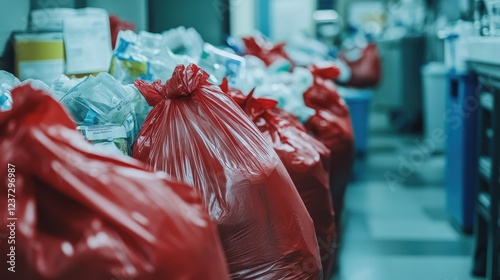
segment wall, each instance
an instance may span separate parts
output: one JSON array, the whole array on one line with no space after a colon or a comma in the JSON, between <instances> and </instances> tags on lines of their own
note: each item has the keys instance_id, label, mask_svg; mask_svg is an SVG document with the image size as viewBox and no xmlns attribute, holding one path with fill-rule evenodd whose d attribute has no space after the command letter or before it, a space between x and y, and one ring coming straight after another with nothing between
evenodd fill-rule
<instances>
[{"instance_id":1,"label":"wall","mask_svg":"<svg viewBox=\"0 0 500 280\"><path fill-rule=\"evenodd\" d=\"M148 6L148 0L86 0L86 7L96 7L106 9L110 15L115 15L122 19L133 22L135 24L137 31L146 31L149 29Z\"/></svg>"},{"instance_id":2,"label":"wall","mask_svg":"<svg viewBox=\"0 0 500 280\"><path fill-rule=\"evenodd\" d=\"M312 16L313 12L316 10L317 4L317 0L270 0L270 37L276 41L282 41L299 32L304 32L310 34L314 34L314 24Z\"/></svg>"},{"instance_id":3,"label":"wall","mask_svg":"<svg viewBox=\"0 0 500 280\"><path fill-rule=\"evenodd\" d=\"M270 37L274 40L282 40L301 30L309 33L314 33L314 24L312 18L312 14L317 8L317 0L230 0L231 34L237 36L247 35L251 34L254 30L258 30L265 35Z\"/></svg>"},{"instance_id":4,"label":"wall","mask_svg":"<svg viewBox=\"0 0 500 280\"><path fill-rule=\"evenodd\" d=\"M31 9L56 8L79 8L84 7L84 4L85 0L31 0L30 3L31 5Z\"/></svg>"},{"instance_id":5,"label":"wall","mask_svg":"<svg viewBox=\"0 0 500 280\"><path fill-rule=\"evenodd\" d=\"M341 17L343 22L346 23L348 18L348 9L350 4L360 2L380 2L384 3L384 4L389 2L389 0L336 0L336 4L335 8Z\"/></svg>"},{"instance_id":6,"label":"wall","mask_svg":"<svg viewBox=\"0 0 500 280\"><path fill-rule=\"evenodd\" d=\"M30 0L0 0L0 57L3 56L5 46L8 42L9 37L12 31L17 30L25 30L28 24L28 16L30 8Z\"/></svg>"},{"instance_id":7,"label":"wall","mask_svg":"<svg viewBox=\"0 0 500 280\"><path fill-rule=\"evenodd\" d=\"M149 13L150 20L149 23L150 31L155 32L159 32L182 25L188 27L193 27L201 34L205 41L217 45L222 44L225 40L226 32L229 33L229 22L224 18L229 9L228 0L198 0L176 1L150 0Z\"/></svg>"},{"instance_id":8,"label":"wall","mask_svg":"<svg viewBox=\"0 0 500 280\"><path fill-rule=\"evenodd\" d=\"M244 36L251 35L256 28L256 4L254 0L230 0L230 34L233 36Z\"/></svg>"}]
</instances>

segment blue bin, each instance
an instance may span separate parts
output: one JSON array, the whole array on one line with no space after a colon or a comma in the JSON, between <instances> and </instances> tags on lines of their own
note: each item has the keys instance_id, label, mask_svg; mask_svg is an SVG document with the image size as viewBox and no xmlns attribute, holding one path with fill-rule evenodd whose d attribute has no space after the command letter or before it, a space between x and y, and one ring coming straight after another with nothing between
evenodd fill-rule
<instances>
[{"instance_id":1,"label":"blue bin","mask_svg":"<svg viewBox=\"0 0 500 280\"><path fill-rule=\"evenodd\" d=\"M466 232L471 232L473 227L477 186L478 166L478 124L479 100L477 76L471 73L467 74L452 72L448 72L447 77L446 112L444 117L446 125L446 144L445 148L446 164L445 170L446 192L446 200L447 208L453 220Z\"/></svg>"},{"instance_id":2,"label":"blue bin","mask_svg":"<svg viewBox=\"0 0 500 280\"><path fill-rule=\"evenodd\" d=\"M349 108L351 117L355 140L355 148L356 154L364 154L367 148L368 132L368 126L370 106L371 101L373 93L373 91L368 89L361 89L347 88L339 87L339 93L345 101Z\"/></svg>"}]
</instances>

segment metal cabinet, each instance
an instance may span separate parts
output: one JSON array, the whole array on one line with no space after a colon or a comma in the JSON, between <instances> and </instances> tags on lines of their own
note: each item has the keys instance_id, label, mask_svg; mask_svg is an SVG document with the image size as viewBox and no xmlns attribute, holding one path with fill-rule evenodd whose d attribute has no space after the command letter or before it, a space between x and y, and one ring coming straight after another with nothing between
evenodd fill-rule
<instances>
[{"instance_id":1,"label":"metal cabinet","mask_svg":"<svg viewBox=\"0 0 500 280\"><path fill-rule=\"evenodd\" d=\"M422 85L420 69L424 62L425 58L425 37L420 35L408 36L399 39L383 40L378 41L377 44L382 63L382 79L375 91L374 100L375 105L380 108L386 109L402 118L403 122L410 123L417 121L421 118L422 108Z\"/></svg>"},{"instance_id":2,"label":"metal cabinet","mask_svg":"<svg viewBox=\"0 0 500 280\"><path fill-rule=\"evenodd\" d=\"M499 177L500 157L500 66L495 66L480 64L474 64L474 68L479 75L480 84L478 105L479 111L479 127L478 186L476 214L476 228L475 232L476 242L476 251L474 257L474 274L478 275L485 276L490 280L500 280L500 234L499 219L500 187Z\"/></svg>"}]
</instances>

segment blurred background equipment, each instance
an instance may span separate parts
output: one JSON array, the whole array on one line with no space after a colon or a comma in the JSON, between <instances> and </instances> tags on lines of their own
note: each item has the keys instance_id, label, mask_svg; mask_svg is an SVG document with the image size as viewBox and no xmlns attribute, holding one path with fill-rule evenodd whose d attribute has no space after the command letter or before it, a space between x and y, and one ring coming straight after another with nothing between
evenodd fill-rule
<instances>
[{"instance_id":1,"label":"blurred background equipment","mask_svg":"<svg viewBox=\"0 0 500 280\"><path fill-rule=\"evenodd\" d=\"M444 118L446 107L445 103L447 96L447 81L446 79L447 69L442 62L430 62L422 67L423 99L424 136L428 139L432 139L432 134L438 131L444 131L446 122ZM444 142L435 143L434 152L444 152Z\"/></svg>"},{"instance_id":2,"label":"blurred background equipment","mask_svg":"<svg viewBox=\"0 0 500 280\"><path fill-rule=\"evenodd\" d=\"M425 43L423 35L413 35L399 38L378 40L377 45L379 50L382 63L382 71L381 76L384 77L377 88L374 100L375 105L388 110L392 123L397 130L404 131L417 131L421 129L422 111L422 91L420 67L424 64Z\"/></svg>"}]
</instances>

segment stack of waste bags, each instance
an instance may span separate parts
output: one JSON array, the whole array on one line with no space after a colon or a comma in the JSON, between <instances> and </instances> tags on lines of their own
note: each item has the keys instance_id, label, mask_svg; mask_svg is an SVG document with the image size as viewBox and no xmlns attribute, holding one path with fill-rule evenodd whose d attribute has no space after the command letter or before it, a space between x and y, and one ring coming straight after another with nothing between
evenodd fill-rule
<instances>
[{"instance_id":1,"label":"stack of waste bags","mask_svg":"<svg viewBox=\"0 0 500 280\"><path fill-rule=\"evenodd\" d=\"M351 172L355 157L354 140L354 135L349 110L346 103L339 94L333 81L340 73L337 67L333 64L319 65L308 67L314 77L314 83L304 94L304 99L307 106L314 109L317 112L307 121L305 125L309 132L329 148L331 153L330 176L330 184L336 217L337 226L340 226L340 220L344 203L344 197L345 191L349 182Z\"/></svg>"},{"instance_id":2,"label":"stack of waste bags","mask_svg":"<svg viewBox=\"0 0 500 280\"><path fill-rule=\"evenodd\" d=\"M354 137L349 110L345 102L338 93L334 82L341 74L337 64L332 62L325 62L305 67L295 67L290 70L277 70L268 68L265 76L255 88L255 96L278 100L278 107L292 113L298 117L299 122L303 124L308 132L327 147L331 151L330 174L330 185L336 219L337 228L340 228L345 193L350 177L354 161ZM261 59L268 53L262 51L258 53ZM256 37L252 41L261 41L264 39ZM247 50L248 54L255 54L255 51ZM294 118L289 118L292 122Z\"/></svg>"},{"instance_id":3,"label":"stack of waste bags","mask_svg":"<svg viewBox=\"0 0 500 280\"><path fill-rule=\"evenodd\" d=\"M27 269L20 279L256 279L329 279L335 265L344 195L354 159L353 135L348 108L335 87L340 71L337 64L320 62L329 58L328 50L318 42L311 57L303 57L310 51L301 49L292 56L301 58L301 64L291 58L284 43L274 44L260 35L240 39L237 53L207 44L193 28L178 27L158 34L146 32L119 31L109 72L81 78L61 76L50 86L38 80L20 81L6 71L0 71L0 152L6 155L0 161L15 166L19 208L17 212L24 220L17 225L19 245L16 252L20 266ZM9 180L0 187L5 187L4 198L8 199ZM8 212L1 212L6 219Z\"/></svg>"}]
</instances>

